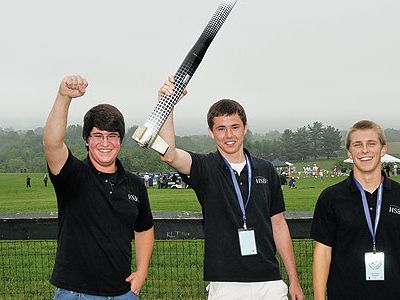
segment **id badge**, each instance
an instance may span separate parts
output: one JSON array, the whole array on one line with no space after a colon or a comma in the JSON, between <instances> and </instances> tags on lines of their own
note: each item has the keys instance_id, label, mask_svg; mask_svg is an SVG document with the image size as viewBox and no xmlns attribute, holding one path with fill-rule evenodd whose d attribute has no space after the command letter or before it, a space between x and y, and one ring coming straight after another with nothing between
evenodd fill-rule
<instances>
[{"instance_id":1,"label":"id badge","mask_svg":"<svg viewBox=\"0 0 400 300\"><path fill-rule=\"evenodd\" d=\"M380 280L384 280L384 253L382 252L375 252L377 253L370 252L366 252L365 255L366 278L367 281L375 280L374 281Z\"/></svg>"},{"instance_id":2,"label":"id badge","mask_svg":"<svg viewBox=\"0 0 400 300\"><path fill-rule=\"evenodd\" d=\"M238 233L240 246L241 254L243 256L254 255L258 254L257 253L255 238L255 233L254 229L238 229Z\"/></svg>"}]
</instances>

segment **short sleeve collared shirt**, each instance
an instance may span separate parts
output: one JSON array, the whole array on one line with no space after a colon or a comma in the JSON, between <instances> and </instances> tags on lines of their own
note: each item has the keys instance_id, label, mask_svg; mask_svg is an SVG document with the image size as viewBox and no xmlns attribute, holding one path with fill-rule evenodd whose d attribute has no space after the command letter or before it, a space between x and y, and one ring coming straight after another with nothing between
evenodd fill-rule
<instances>
[{"instance_id":1,"label":"short sleeve collared shirt","mask_svg":"<svg viewBox=\"0 0 400 300\"><path fill-rule=\"evenodd\" d=\"M124 170L121 164L117 159L117 173L113 175L102 173L96 170L89 158L82 161L76 158L70 153L68 159L57 177L50 173L50 178L54 186L57 198L59 224L58 245L54 270L50 281L56 286L79 292L96 295L113 296L125 293L130 289L129 283L125 283L125 278L131 274L132 240L134 236L134 231L144 231L150 229L153 225L153 221L146 189L140 178Z\"/></svg>"},{"instance_id":2,"label":"short sleeve collared shirt","mask_svg":"<svg viewBox=\"0 0 400 300\"><path fill-rule=\"evenodd\" d=\"M258 254L249 256L241 256L238 235L238 229L243 227L243 221L242 214L233 184L231 174L218 151L207 155L190 153L192 158L192 165L189 179L182 174L183 179L194 189L201 205L204 219L205 239L205 255L204 276L205 280L214 281L254 282L276 280L280 279L278 264L275 257L276 251L272 230L271 216L283 212L285 208L279 178L271 163L253 157L247 152L252 168L252 183L250 199L246 209L247 227L254 229ZM239 175L235 172L243 198L246 202L248 193L248 167L247 165Z\"/></svg>"},{"instance_id":3,"label":"short sleeve collared shirt","mask_svg":"<svg viewBox=\"0 0 400 300\"><path fill-rule=\"evenodd\" d=\"M311 237L322 244L332 247L332 256L328 281L328 297L333 300L338 299L343 300L352 299L375 300L382 299L389 300L400 299L400 184L385 177L383 184L383 194L381 214L376 239L377 250L385 253L385 281L366 281L364 254L372 251L372 237L369 231L364 213L360 192L354 183L352 174L345 180L324 190L321 194L316 205L311 232ZM371 194L366 191L368 204L371 214L372 222L374 224L377 192Z\"/></svg>"}]
</instances>

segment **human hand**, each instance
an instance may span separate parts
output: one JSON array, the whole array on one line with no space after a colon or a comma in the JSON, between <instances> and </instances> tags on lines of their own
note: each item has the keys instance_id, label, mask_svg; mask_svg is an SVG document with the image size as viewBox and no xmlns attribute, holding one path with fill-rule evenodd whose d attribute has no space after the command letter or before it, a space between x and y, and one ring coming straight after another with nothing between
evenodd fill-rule
<instances>
[{"instance_id":1,"label":"human hand","mask_svg":"<svg viewBox=\"0 0 400 300\"><path fill-rule=\"evenodd\" d=\"M298 282L291 283L289 289L289 293L292 300L304 300L305 298L301 287L299 282L297 281Z\"/></svg>"},{"instance_id":2,"label":"human hand","mask_svg":"<svg viewBox=\"0 0 400 300\"><path fill-rule=\"evenodd\" d=\"M88 84L87 80L82 77L78 75L70 75L72 76L68 76L64 77L64 78L60 84L59 89L59 94L64 97L73 98L75 98L80 97L84 95Z\"/></svg>"},{"instance_id":3,"label":"human hand","mask_svg":"<svg viewBox=\"0 0 400 300\"><path fill-rule=\"evenodd\" d=\"M133 272L132 274L125 279L125 281L130 283L131 287L131 291L136 294L139 295L139 293L146 280L146 276L145 276L138 272Z\"/></svg>"},{"instance_id":4,"label":"human hand","mask_svg":"<svg viewBox=\"0 0 400 300\"><path fill-rule=\"evenodd\" d=\"M165 82L161 87L158 92L158 94L159 98L165 95L170 96L168 95L172 95L174 91L174 83L175 81L174 76L170 75L169 75L168 79ZM180 100L188 93L186 87L183 91L181 96L179 100Z\"/></svg>"}]
</instances>

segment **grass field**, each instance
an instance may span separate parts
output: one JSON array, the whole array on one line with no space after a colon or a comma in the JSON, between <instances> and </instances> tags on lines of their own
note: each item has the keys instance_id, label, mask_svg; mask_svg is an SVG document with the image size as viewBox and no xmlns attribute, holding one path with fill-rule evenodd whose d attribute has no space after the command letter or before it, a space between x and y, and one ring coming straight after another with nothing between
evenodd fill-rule
<instances>
[{"instance_id":1,"label":"grass field","mask_svg":"<svg viewBox=\"0 0 400 300\"><path fill-rule=\"evenodd\" d=\"M0 213L23 212L53 212L57 210L54 190L50 182L45 188L42 180L43 174L30 174L31 180L31 188L26 188L25 178L26 174L14 173L0 173ZM296 182L296 189L290 189L286 184L283 189L287 211L313 211L317 199L323 189L346 178L344 177L326 177L322 179L310 177L311 178L299 178ZM188 211L192 212L201 210L196 198L194 191L190 189L158 189L154 187L148 189L151 205L153 211ZM400 176L395 176L394 179L400 182Z\"/></svg>"},{"instance_id":2,"label":"grass field","mask_svg":"<svg viewBox=\"0 0 400 300\"><path fill-rule=\"evenodd\" d=\"M0 212L22 212L57 211L55 200L55 192L49 180L48 182L48 186L44 188L44 184L42 180L44 174L39 173L35 174L28 174L31 178L31 188L26 188L26 174L18 173L0 173Z\"/></svg>"}]
</instances>

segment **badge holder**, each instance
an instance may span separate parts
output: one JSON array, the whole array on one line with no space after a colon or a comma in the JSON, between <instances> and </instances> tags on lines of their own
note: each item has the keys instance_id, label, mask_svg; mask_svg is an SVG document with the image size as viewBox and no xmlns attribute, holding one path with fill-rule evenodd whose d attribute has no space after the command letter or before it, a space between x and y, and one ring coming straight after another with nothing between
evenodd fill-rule
<instances>
[{"instance_id":1,"label":"badge holder","mask_svg":"<svg viewBox=\"0 0 400 300\"><path fill-rule=\"evenodd\" d=\"M255 239L255 233L254 229L248 229L240 228L242 229L238 229L239 240L241 253L242 256L255 255L257 254L257 251Z\"/></svg>"},{"instance_id":2,"label":"badge holder","mask_svg":"<svg viewBox=\"0 0 400 300\"><path fill-rule=\"evenodd\" d=\"M366 252L365 255L366 281L379 281L384 280L384 253L382 252Z\"/></svg>"}]
</instances>

